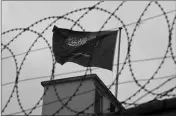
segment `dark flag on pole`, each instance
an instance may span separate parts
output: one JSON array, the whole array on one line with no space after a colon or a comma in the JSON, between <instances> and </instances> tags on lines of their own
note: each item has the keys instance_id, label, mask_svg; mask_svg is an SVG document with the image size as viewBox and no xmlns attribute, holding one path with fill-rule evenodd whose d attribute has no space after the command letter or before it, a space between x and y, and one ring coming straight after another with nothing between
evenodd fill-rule
<instances>
[{"instance_id":1,"label":"dark flag on pole","mask_svg":"<svg viewBox=\"0 0 176 116\"><path fill-rule=\"evenodd\" d=\"M98 67L110 70L112 70L112 68L114 56L115 47L116 43L117 31L108 31L92 32L88 32L74 31L66 29L59 28L55 26L54 26L52 32L53 30L53 50L56 61L62 65L67 62L71 62L76 63L82 66L86 67L90 66L94 67Z\"/></svg>"}]
</instances>

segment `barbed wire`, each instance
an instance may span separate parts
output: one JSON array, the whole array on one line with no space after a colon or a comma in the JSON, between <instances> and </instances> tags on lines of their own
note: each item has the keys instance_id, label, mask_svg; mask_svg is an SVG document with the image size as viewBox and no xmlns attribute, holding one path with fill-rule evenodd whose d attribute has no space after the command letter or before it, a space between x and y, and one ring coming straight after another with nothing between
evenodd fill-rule
<instances>
[{"instance_id":1,"label":"barbed wire","mask_svg":"<svg viewBox=\"0 0 176 116\"><path fill-rule=\"evenodd\" d=\"M4 112L6 108L10 102L10 101L13 96L14 91L15 93L15 84L17 83L15 83L11 93L8 100L7 101L5 105L2 109L2 112ZM16 58L14 54L11 49L7 46L8 47L6 47L8 51L12 54L15 64L16 70L16 75L17 73L18 67L18 63ZM1 43L2 46L5 46L3 45L5 44ZM16 82L16 81L15 80L15 82Z\"/></svg>"},{"instance_id":2,"label":"barbed wire","mask_svg":"<svg viewBox=\"0 0 176 116\"><path fill-rule=\"evenodd\" d=\"M169 37L169 38L173 38L171 37L172 35L172 31L174 31L174 29L175 25L174 27L176 20L176 14L173 20L171 28L169 32L170 32ZM176 59L173 57L174 55L172 47L172 42L170 42L170 50L172 58L175 64L176 64Z\"/></svg>"},{"instance_id":3,"label":"barbed wire","mask_svg":"<svg viewBox=\"0 0 176 116\"><path fill-rule=\"evenodd\" d=\"M159 85L158 85L154 88L151 90L149 91L153 91L152 92L160 88L166 84L170 81L171 81L176 78L176 75L174 75L174 77L168 79ZM141 96L136 100L132 103L135 104L136 104L136 102L142 99L148 95L151 95L149 93L145 93L145 94ZM161 93L156 93L153 95L157 96L162 94Z\"/></svg>"},{"instance_id":4,"label":"barbed wire","mask_svg":"<svg viewBox=\"0 0 176 116\"><path fill-rule=\"evenodd\" d=\"M155 76L159 71L162 65L164 64L165 58L167 55L169 48L171 40L169 37L169 39L168 46L163 59L156 71L154 73L148 81L142 86L136 79L135 75L133 71L132 66L130 62L131 62L130 56L131 56L129 51L129 66L131 74L131 75L135 81L136 83L140 88L140 89L127 99L126 100L126 101L131 99L133 97L137 95L137 93L138 93L142 90L144 90L149 93L151 94L155 94L145 88ZM137 24L136 25L134 29L132 34L130 43L132 42L132 37L133 39L134 34L136 31L142 17L147 10L147 9L151 4L153 2L150 2L147 7L146 7L144 11L140 17ZM158 5L159 9L160 8L164 15L165 16L168 27L169 30L170 28L170 26L168 18L164 10L159 3L155 1L155 4ZM131 45L132 44L129 44L129 50L130 52Z\"/></svg>"},{"instance_id":5,"label":"barbed wire","mask_svg":"<svg viewBox=\"0 0 176 116\"><path fill-rule=\"evenodd\" d=\"M54 103L61 101L60 100L64 100L69 98L72 96L70 96L62 98L59 100L57 100L44 104L37 106L37 108L44 106L53 104ZM171 79L176 78L176 77L173 77L174 76L176 75L167 75L169 76L158 77L152 80L165 79L169 78ZM88 93L96 90L97 89L93 89L89 90L82 92L76 94L75 97L83 94L87 94ZM128 81L120 82L117 84L122 85L130 83L134 83L134 80L130 80ZM17 112L9 114L7 115L15 115L20 113L24 113L22 111L18 111L20 112ZM137 81L146 81L149 79L140 79ZM33 108L28 108L30 109L26 109L25 111L29 111ZM107 87L110 86L109 84ZM170 78L171 76L172 78Z\"/></svg>"},{"instance_id":6,"label":"barbed wire","mask_svg":"<svg viewBox=\"0 0 176 116\"><path fill-rule=\"evenodd\" d=\"M20 106L20 108L24 111L25 115L27 115L23 109L23 107L20 101L18 91L17 92L17 96L18 102ZM5 34L13 31L22 30L22 28L18 28L20 29L17 28L15 29L13 29L2 34ZM25 56L21 64L24 64L22 63L24 62L32 47L31 47L25 55ZM37 41L37 39L40 39L38 38L42 35L36 32L33 33L35 33L39 35L40 36L34 41L33 46ZM48 43L48 45L50 49L52 54L52 51L50 45L45 38L47 45ZM68 18L63 17L63 18L68 20L72 22L74 22L74 21ZM42 97L41 97L38 103L36 104L39 104L42 99ZM16 38L21 35L22 34L18 34L16 37ZM24 29L26 31L30 29ZM43 32L48 29L46 28ZM11 40L8 44L11 42L12 42ZM53 67L54 69L54 65L53 63ZM79 24L78 25L82 28ZM50 26L49 24L48 28ZM19 66L21 67L23 65ZM56 19L55 22L57 21ZM33 23L36 24L38 23ZM55 18L54 16L53 18ZM59 16L58 18L60 18ZM52 22L51 24L53 24ZM17 80L16 82L18 82ZM46 93L45 91L44 93ZM50 17L49 18L50 20Z\"/></svg>"},{"instance_id":7,"label":"barbed wire","mask_svg":"<svg viewBox=\"0 0 176 116\"><path fill-rule=\"evenodd\" d=\"M162 16L165 14L161 13L163 14L156 15L152 17L146 18L140 21L143 22L154 19L155 18L157 18ZM32 50L29 52L33 52L43 50L49 48L47 47L42 47L44 48L34 49L36 50ZM126 24L126 27L131 26L137 23L138 22L133 22ZM172 10L167 12L165 13L168 14L176 12L176 10ZM24 53L15 54L15 56L18 56L26 54L26 52L22 52ZM13 57L11 56L5 56L7 57L3 57L2 60L3 60ZM109 31L120 28L118 27L114 28L109 29ZM79 27L83 30L81 24L80 26L78 22ZM72 20L72 19L65 17L65 19ZM5 34L5 32L9 32L7 31L6 31L3 33L1 34ZM175 24L174 21L175 22L174 20L172 26L173 25ZM14 29L10 30L9 31L13 31ZM175 17L174 19L175 21L176 20ZM173 51L172 54L174 57L173 53ZM73 20L72 22L74 22ZM173 30L172 28L171 30ZM170 50L172 51L174 50ZM173 26L172 27L173 29Z\"/></svg>"},{"instance_id":8,"label":"barbed wire","mask_svg":"<svg viewBox=\"0 0 176 116\"><path fill-rule=\"evenodd\" d=\"M153 58L145 59L135 60L131 61L131 63L146 62L146 61L159 60L165 58L163 57L157 57ZM55 74L55 76L60 76L65 75L79 73L87 71L85 70L77 70L79 71L74 71L63 73ZM47 78L51 76L52 75L46 75L48 76L44 76L36 77L28 79L18 80L18 82L23 82L33 80L44 78ZM8 82L1 85L2 87L7 85L15 83L14 81L10 81L12 82ZM94 70L100 69L101 68L95 67L91 69ZM176 56L167 56L166 59L169 58L175 57L174 58L176 57ZM123 63L119 63L119 65L125 64ZM117 64L112 65L115 66L117 66ZM128 63L127 61L126 63Z\"/></svg>"},{"instance_id":9,"label":"barbed wire","mask_svg":"<svg viewBox=\"0 0 176 116\"><path fill-rule=\"evenodd\" d=\"M138 22L137 22L133 32L129 43L130 43L128 47L129 47L128 50L128 55L130 52L130 48L132 40L133 35L134 37L134 32L135 32L137 28L140 23L140 21L142 17L147 10L147 9L151 4L153 2L150 2L146 7L145 9L138 20ZM130 99L135 96L137 95L137 93L139 92L143 89L146 90L148 89L145 89L145 87L149 82L150 81L145 82L148 83L143 86L140 86L141 88L140 87L139 91L136 91L138 92L136 93L132 95L132 97L129 97ZM81 113L87 110L92 106L93 106L95 102L89 106L82 111ZM165 14L165 12L164 12L162 7L157 3L159 2L154 2L158 5L159 9L160 7L161 9L164 13L162 14ZM134 78L136 77L133 78L138 86L138 84L140 85L138 82L137 84L137 80ZM168 21L167 16L165 16L168 24L168 28L169 26L169 25ZM150 93L152 92L148 91L146 91ZM130 63L130 58L128 58L129 60ZM115 80L113 83L114 85ZM128 100L127 98L126 102ZM128 56L130 56L129 54ZM134 76L133 74L132 76Z\"/></svg>"},{"instance_id":10,"label":"barbed wire","mask_svg":"<svg viewBox=\"0 0 176 116\"><path fill-rule=\"evenodd\" d=\"M133 81L122 82L124 84L133 82L140 88L136 92L123 101L120 102L126 107L139 105L138 101L144 98L145 96L150 95L156 96L154 99L149 101L150 103L154 100L160 99L164 97L175 97L176 95L171 93L176 87L170 88L166 91L158 93L153 92L160 88L170 81L176 78L174 77L170 78L165 81L161 84L156 86L154 89L150 90L145 87L150 85L151 81L159 79L155 77L163 66L165 62L166 58L172 58L172 59L176 65L176 61L172 46L173 46L171 41L175 23L176 15L175 15L170 26L170 21L167 14L175 12L176 10L166 12L163 6L160 5L158 1L153 1L149 2L143 11L139 18L137 22L126 24L124 22L120 17L118 17L116 12L123 6L126 1L121 2L113 12L111 12L103 8L97 6L105 1L101 1L92 6L81 8L67 13L61 16L54 16L46 17L40 20L35 22L29 26L25 28L17 28L2 32L2 36L15 31L21 31L7 43L1 43L2 46L1 51L2 52L7 49L11 54L11 56L2 57L1 59L2 61L9 58L13 58L15 63L16 69L16 75L15 82L9 82L1 85L3 86L11 84L15 84L10 95L1 112L4 113L8 106L16 89L16 95L18 103L20 107L21 111L20 113L24 113L25 115L29 115L37 108L43 106L39 105L46 93L50 89L47 86L43 94L33 107L29 109L25 109L23 105L23 101L20 99L19 82L50 77L50 80L53 80L57 76L58 76L86 71L83 77L87 76L87 72L90 71L91 74L93 70L100 68L91 68L90 66L91 56L89 60L89 64L86 70L75 71L66 73L55 74L55 68L56 63L53 52L50 44L43 34L58 21L62 19L69 21L74 24L70 27L70 32L77 25L82 31L86 31L85 30L82 25L79 24L79 21L85 17L89 12L94 11L100 11L109 15L109 16L103 24L99 30L99 32L107 25L109 20L113 17L119 21L124 29L126 36L128 46L126 52L126 57L124 58L124 62L117 64L113 65L122 65L118 76L120 76L126 65L128 63L130 73L133 79ZM136 32L139 30L141 24L148 20L150 20L160 16L164 16L166 22L168 27L168 43L166 51L164 57L147 59L142 59L134 61L131 60L131 56L132 46ZM19 80L20 74L24 66L25 61L27 60L28 56L31 52L40 51L49 48L52 58L52 67L50 76L45 76L37 77L30 79ZM65 98L61 98L59 94L60 93L57 88L55 84L51 86L54 88L54 89L57 100L52 103L57 102L61 103L61 107L51 115L56 115L60 113L59 112L65 108L70 111L75 113L75 115L84 114L88 115L92 115L92 113L84 113L100 100L96 100L88 106L81 111L77 111L68 105L73 99L76 96L80 94L85 94L89 91L83 91L85 92L78 93L80 89L83 85L84 80L82 79L79 83L77 87L71 96ZM145 61L156 60L161 59L161 62L156 70L152 76L148 79L137 79L133 70L132 63ZM10 47L11 43L15 42L22 34L29 31L38 36L33 42L27 51L19 54L15 54ZM148 10L154 2L162 13L158 15L144 19L142 19ZM31 28L42 22L48 20L52 20L50 19L55 19L40 33ZM45 47L33 50L32 49L41 37L44 40L48 47ZM80 11L85 11L76 21L70 18L65 17ZM146 93L137 99L137 100L130 103L129 101L141 92L143 89ZM129 33L127 26L134 25L132 24L136 24L135 25L130 38ZM16 57L21 55L25 55L21 62L19 66L17 65L19 64ZM111 89L114 84L115 86L115 78L112 83L108 85L108 89ZM146 84L141 85L138 81L148 81L144 83ZM120 26L117 28L112 28L108 30L118 29ZM167 56L170 50L171 56ZM63 100L68 99L64 104ZM166 76L161 79L168 78ZM18 114L18 112L11 115ZM47 104L43 104L44 107ZM99 36L99 33L96 35ZM173 75L167 76L169 77Z\"/></svg>"}]
</instances>

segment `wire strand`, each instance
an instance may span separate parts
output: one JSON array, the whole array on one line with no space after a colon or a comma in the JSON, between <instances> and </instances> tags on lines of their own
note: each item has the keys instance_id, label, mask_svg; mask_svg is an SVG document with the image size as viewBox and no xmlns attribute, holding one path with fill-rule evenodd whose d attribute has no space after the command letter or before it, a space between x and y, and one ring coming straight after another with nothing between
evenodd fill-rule
<instances>
[{"instance_id":1,"label":"wire strand","mask_svg":"<svg viewBox=\"0 0 176 116\"><path fill-rule=\"evenodd\" d=\"M152 17L151 17L141 20L141 22L143 22L156 18L164 15L163 12L162 14L156 15ZM47 47L42 47L44 48L34 49L36 50L32 50L29 52L33 52L43 50L49 48ZM125 26L130 26L135 24L138 22L132 22L128 24ZM18 56L26 54L28 52L25 52L17 54L14 56ZM8 57L4 57L0 60L3 60L13 57L11 56L6 56ZM176 10L173 10L166 12L166 14L172 13L176 11ZM112 30L120 28L118 27L110 29L109 30L109 31Z\"/></svg>"},{"instance_id":2,"label":"wire strand","mask_svg":"<svg viewBox=\"0 0 176 116\"><path fill-rule=\"evenodd\" d=\"M164 57L157 57L153 58L145 59L136 60L132 61L132 63L143 62L145 61L158 60L162 59ZM36 77L29 79L20 80L17 82L23 82L33 80L44 78L47 78L51 76L49 74L48 76L44 76ZM68 73L55 74L55 76L59 76L71 74L83 72L85 72L85 70L77 70L79 71L66 72ZM14 81L6 83L5 83L0 86L4 87L3 86L15 83ZM101 69L99 68L95 67L97 68L92 68L92 70ZM167 56L169 57L165 57L168 58L172 58L172 56ZM125 63L119 63L121 65ZM114 64L115 67L117 64ZM174 57L176 57L175 55Z\"/></svg>"}]
</instances>

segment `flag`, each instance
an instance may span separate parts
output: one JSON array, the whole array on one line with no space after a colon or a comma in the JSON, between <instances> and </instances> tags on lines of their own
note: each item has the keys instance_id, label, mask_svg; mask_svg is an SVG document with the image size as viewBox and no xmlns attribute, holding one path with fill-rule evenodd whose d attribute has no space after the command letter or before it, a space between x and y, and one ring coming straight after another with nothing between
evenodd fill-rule
<instances>
[{"instance_id":1,"label":"flag","mask_svg":"<svg viewBox=\"0 0 176 116\"><path fill-rule=\"evenodd\" d=\"M59 28L56 26L54 26L52 32L53 30L53 52L57 63L59 63L62 65L67 62L71 62L76 63L82 66L87 67L98 67L103 68L108 70L112 70L113 61L116 42L117 30L115 31L110 31L90 32L74 31L72 30Z\"/></svg>"}]
</instances>

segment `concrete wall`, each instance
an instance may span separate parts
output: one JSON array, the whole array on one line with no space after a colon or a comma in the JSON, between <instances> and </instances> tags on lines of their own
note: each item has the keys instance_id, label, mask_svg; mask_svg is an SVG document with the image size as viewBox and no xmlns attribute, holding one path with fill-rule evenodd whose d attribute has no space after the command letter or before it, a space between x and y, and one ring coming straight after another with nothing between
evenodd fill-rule
<instances>
[{"instance_id":1,"label":"concrete wall","mask_svg":"<svg viewBox=\"0 0 176 116\"><path fill-rule=\"evenodd\" d=\"M109 111L110 105L110 101L105 97L103 97L103 113L108 113Z\"/></svg>"},{"instance_id":2,"label":"concrete wall","mask_svg":"<svg viewBox=\"0 0 176 116\"><path fill-rule=\"evenodd\" d=\"M72 99L69 103L68 106L72 109L78 111L78 112L81 111L87 107L94 102L95 92L95 87L92 81L90 80L85 80L87 81L83 81L82 85L77 93L77 94L85 92L90 90L94 90L93 91L83 94L77 95L74 97ZM49 88L45 95L43 99L43 105L44 103L42 110L42 115L50 115L54 113L63 106L61 103L62 102L57 102L56 103L57 99L53 86L49 86ZM57 91L60 96L61 99L65 98L63 101L64 103L70 99L65 97L67 97L72 96L75 91L79 85L80 83L80 81L74 81L71 83L63 83L56 85ZM60 112L59 115L73 115L77 113L71 111L64 107ZM88 111L87 109L85 113L93 113L94 111L94 107L91 107ZM44 104L52 103L50 102L54 102L54 103L47 105Z\"/></svg>"}]
</instances>

